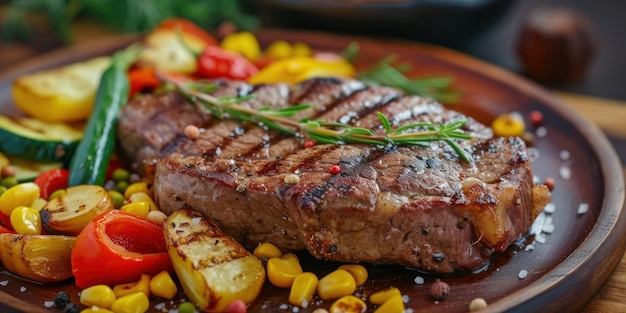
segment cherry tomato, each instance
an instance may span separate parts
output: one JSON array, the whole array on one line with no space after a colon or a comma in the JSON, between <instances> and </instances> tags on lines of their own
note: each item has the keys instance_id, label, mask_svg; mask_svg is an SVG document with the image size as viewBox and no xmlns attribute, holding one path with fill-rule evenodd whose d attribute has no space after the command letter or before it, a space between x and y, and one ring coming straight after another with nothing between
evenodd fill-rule
<instances>
[{"instance_id":1,"label":"cherry tomato","mask_svg":"<svg viewBox=\"0 0 626 313\"><path fill-rule=\"evenodd\" d=\"M240 80L245 80L254 75L258 72L257 67L240 54L224 50L215 46L208 46L198 58L198 68L196 76L203 78L217 78L222 77Z\"/></svg>"}]
</instances>

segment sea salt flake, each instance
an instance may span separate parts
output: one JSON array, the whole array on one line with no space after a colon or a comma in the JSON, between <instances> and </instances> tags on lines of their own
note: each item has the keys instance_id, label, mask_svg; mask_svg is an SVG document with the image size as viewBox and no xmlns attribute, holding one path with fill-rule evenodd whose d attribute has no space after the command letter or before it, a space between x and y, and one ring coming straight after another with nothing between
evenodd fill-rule
<instances>
[{"instance_id":1,"label":"sea salt flake","mask_svg":"<svg viewBox=\"0 0 626 313\"><path fill-rule=\"evenodd\" d=\"M578 207L577 213L579 214L583 214L587 213L589 208L589 204L587 203L580 203Z\"/></svg>"},{"instance_id":2,"label":"sea salt flake","mask_svg":"<svg viewBox=\"0 0 626 313\"><path fill-rule=\"evenodd\" d=\"M164 303L158 303L160 304L156 304L154 307L154 309L159 310L160 310L164 309L166 304Z\"/></svg>"},{"instance_id":3,"label":"sea salt flake","mask_svg":"<svg viewBox=\"0 0 626 313\"><path fill-rule=\"evenodd\" d=\"M405 304L409 302L409 296L407 295L402 295L402 300L404 304L405 302Z\"/></svg>"},{"instance_id":4,"label":"sea salt flake","mask_svg":"<svg viewBox=\"0 0 626 313\"><path fill-rule=\"evenodd\" d=\"M570 152L567 150L563 150L559 152L559 157L563 160L569 160L570 158Z\"/></svg>"},{"instance_id":5,"label":"sea salt flake","mask_svg":"<svg viewBox=\"0 0 626 313\"><path fill-rule=\"evenodd\" d=\"M8 280L3 280L5 281L0 281L0 285L3 286L7 286L9 282Z\"/></svg>"},{"instance_id":6,"label":"sea salt flake","mask_svg":"<svg viewBox=\"0 0 626 313\"><path fill-rule=\"evenodd\" d=\"M542 226L542 232L550 234L551 233L554 231L554 225L552 216L547 216Z\"/></svg>"},{"instance_id":7,"label":"sea salt flake","mask_svg":"<svg viewBox=\"0 0 626 313\"><path fill-rule=\"evenodd\" d=\"M528 274L527 270L521 270L518 275L519 279L523 279L526 278Z\"/></svg>"},{"instance_id":8,"label":"sea salt flake","mask_svg":"<svg viewBox=\"0 0 626 313\"><path fill-rule=\"evenodd\" d=\"M537 243L541 243L542 244L546 242L546 239L545 234L541 233L539 233L535 235L535 240Z\"/></svg>"},{"instance_id":9,"label":"sea salt flake","mask_svg":"<svg viewBox=\"0 0 626 313\"><path fill-rule=\"evenodd\" d=\"M50 307L54 306L54 301L44 301L44 307L48 308L52 308Z\"/></svg>"},{"instance_id":10,"label":"sea salt flake","mask_svg":"<svg viewBox=\"0 0 626 313\"><path fill-rule=\"evenodd\" d=\"M26 287L22 286L21 286L19 290L21 292L25 292L26 291Z\"/></svg>"},{"instance_id":11,"label":"sea salt flake","mask_svg":"<svg viewBox=\"0 0 626 313\"><path fill-rule=\"evenodd\" d=\"M535 249L534 245L530 244L529 244L525 247L525 251L533 251Z\"/></svg>"},{"instance_id":12,"label":"sea salt flake","mask_svg":"<svg viewBox=\"0 0 626 313\"><path fill-rule=\"evenodd\" d=\"M547 134L547 128L542 126L543 127L538 127L536 130L536 136L539 137L545 137Z\"/></svg>"},{"instance_id":13,"label":"sea salt flake","mask_svg":"<svg viewBox=\"0 0 626 313\"><path fill-rule=\"evenodd\" d=\"M424 278L420 276L417 276L414 280L415 283L419 285L425 284L424 283Z\"/></svg>"},{"instance_id":14,"label":"sea salt flake","mask_svg":"<svg viewBox=\"0 0 626 313\"><path fill-rule=\"evenodd\" d=\"M568 165L564 165L559 168L559 174L562 179L567 180L571 177L571 169Z\"/></svg>"},{"instance_id":15,"label":"sea salt flake","mask_svg":"<svg viewBox=\"0 0 626 313\"><path fill-rule=\"evenodd\" d=\"M279 309L284 310L288 309L288 305L286 304L281 304L280 306L279 304Z\"/></svg>"},{"instance_id":16,"label":"sea salt flake","mask_svg":"<svg viewBox=\"0 0 626 313\"><path fill-rule=\"evenodd\" d=\"M529 231L530 234L534 234L536 235L540 233L541 233L542 226L545 221L546 217L546 214L543 212L541 212L536 218L532 225Z\"/></svg>"},{"instance_id":17,"label":"sea salt flake","mask_svg":"<svg viewBox=\"0 0 626 313\"><path fill-rule=\"evenodd\" d=\"M549 203L547 204L546 204L543 211L546 213L554 213L555 211L556 205L555 207L554 203Z\"/></svg>"}]
</instances>

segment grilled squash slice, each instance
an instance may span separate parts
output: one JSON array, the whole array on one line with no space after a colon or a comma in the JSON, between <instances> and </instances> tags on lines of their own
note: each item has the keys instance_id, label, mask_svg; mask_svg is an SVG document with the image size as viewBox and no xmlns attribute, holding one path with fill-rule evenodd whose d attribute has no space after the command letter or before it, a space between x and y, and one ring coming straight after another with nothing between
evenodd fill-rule
<instances>
[{"instance_id":1,"label":"grilled squash slice","mask_svg":"<svg viewBox=\"0 0 626 313\"><path fill-rule=\"evenodd\" d=\"M229 304L235 300L242 300L247 304L252 302L258 296L265 281L265 270L260 260L247 251L231 237L222 232L215 223L197 211L189 210L179 210L169 216L163 224L165 236L168 246L168 251L176 273L186 294L196 305L199 310L207 312L225 312Z\"/></svg>"}]
</instances>

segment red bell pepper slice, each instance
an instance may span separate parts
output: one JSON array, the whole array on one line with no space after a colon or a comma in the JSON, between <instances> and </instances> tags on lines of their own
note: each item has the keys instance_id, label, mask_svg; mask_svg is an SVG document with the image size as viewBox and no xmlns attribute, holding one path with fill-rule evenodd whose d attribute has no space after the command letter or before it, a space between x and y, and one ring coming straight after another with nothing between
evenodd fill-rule
<instances>
[{"instance_id":1,"label":"red bell pepper slice","mask_svg":"<svg viewBox=\"0 0 626 313\"><path fill-rule=\"evenodd\" d=\"M60 189L64 189L68 187L69 171L66 169L53 169L42 172L38 177L35 178L34 183L38 185L40 189L40 193L41 198L48 200L51 194L55 191Z\"/></svg>"},{"instance_id":2,"label":"red bell pepper slice","mask_svg":"<svg viewBox=\"0 0 626 313\"><path fill-rule=\"evenodd\" d=\"M2 213L0 213L0 233L15 233L12 226L10 222L10 217Z\"/></svg>"},{"instance_id":3,"label":"red bell pepper slice","mask_svg":"<svg viewBox=\"0 0 626 313\"><path fill-rule=\"evenodd\" d=\"M239 80L245 80L254 75L258 72L257 66L241 55L233 52L227 51L216 46L208 46L198 58L198 69L195 75L202 78L218 78L222 77Z\"/></svg>"},{"instance_id":4,"label":"red bell pepper slice","mask_svg":"<svg viewBox=\"0 0 626 313\"><path fill-rule=\"evenodd\" d=\"M191 35L204 42L210 46L215 46L219 44L216 39L203 29L194 23L188 20L180 18L170 18L161 22L155 29L157 30L161 29L178 30L186 34Z\"/></svg>"},{"instance_id":5,"label":"red bell pepper slice","mask_svg":"<svg viewBox=\"0 0 626 313\"><path fill-rule=\"evenodd\" d=\"M110 210L94 218L83 230L78 236L71 253L71 263L76 285L81 288L85 288L99 284L104 284L110 286L137 281L143 273L155 275L163 271L173 272L173 267L168 253L163 231L160 225L139 217L119 210Z\"/></svg>"},{"instance_id":6,"label":"red bell pepper slice","mask_svg":"<svg viewBox=\"0 0 626 313\"><path fill-rule=\"evenodd\" d=\"M133 98L137 94L146 91L151 91L155 89L161 85L161 81L157 76L154 68L143 67L141 68L136 68L129 70L128 74L128 78L130 83L130 89L129 98Z\"/></svg>"}]
</instances>

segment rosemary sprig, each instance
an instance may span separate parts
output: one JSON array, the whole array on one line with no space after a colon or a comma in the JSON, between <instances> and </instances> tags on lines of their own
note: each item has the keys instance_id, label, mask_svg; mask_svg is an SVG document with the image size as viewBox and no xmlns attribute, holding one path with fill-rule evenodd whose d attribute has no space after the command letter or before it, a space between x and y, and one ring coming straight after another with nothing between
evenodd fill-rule
<instances>
[{"instance_id":1,"label":"rosemary sprig","mask_svg":"<svg viewBox=\"0 0 626 313\"><path fill-rule=\"evenodd\" d=\"M159 73L160 78L165 82L171 84L184 95L219 119L230 118L254 124L269 129L293 136L310 138L321 143L333 144L360 143L382 146L393 145L426 146L429 142L442 141L449 145L464 161L471 162L470 156L457 144L456 140L466 140L472 138L462 130L467 120L457 120L449 123L437 125L428 122L412 123L393 129L387 117L381 112L377 113L382 125L385 130L385 134L376 134L373 130L342 123L303 119L299 121L292 119L297 113L310 108L310 105L303 104L277 109L266 107L255 109L239 105L240 102L250 98L248 97L216 97L203 92L208 88L200 84L172 78L165 74Z\"/></svg>"},{"instance_id":2,"label":"rosemary sprig","mask_svg":"<svg viewBox=\"0 0 626 313\"><path fill-rule=\"evenodd\" d=\"M447 76L438 76L414 78L407 77L406 74L410 69L410 64L394 64L397 57L394 55L389 55L371 67L357 74L357 79L370 83L397 88L410 95L417 95L425 97L430 97L447 104L453 103L459 101L460 93L456 90L452 89L453 77ZM342 53L343 57L350 62L354 63L358 57L359 51L359 43L351 42Z\"/></svg>"}]
</instances>

